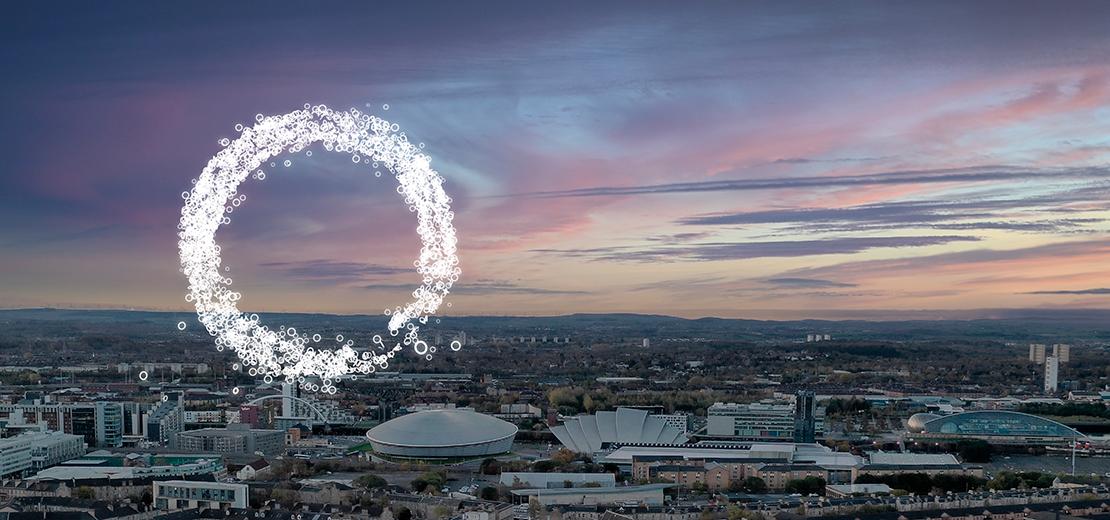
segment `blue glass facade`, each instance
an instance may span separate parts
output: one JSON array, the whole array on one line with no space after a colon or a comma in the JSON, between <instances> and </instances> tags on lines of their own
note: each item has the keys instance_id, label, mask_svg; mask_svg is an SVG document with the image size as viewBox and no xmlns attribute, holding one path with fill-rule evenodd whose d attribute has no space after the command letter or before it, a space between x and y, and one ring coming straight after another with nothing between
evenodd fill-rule
<instances>
[{"instance_id":1,"label":"blue glass facade","mask_svg":"<svg viewBox=\"0 0 1110 520\"><path fill-rule=\"evenodd\" d=\"M930 434L944 434L986 436L1060 437L1082 437L1082 434L1058 422L1023 413L1002 411L977 411L946 416L931 420L924 424L924 432Z\"/></svg>"}]
</instances>

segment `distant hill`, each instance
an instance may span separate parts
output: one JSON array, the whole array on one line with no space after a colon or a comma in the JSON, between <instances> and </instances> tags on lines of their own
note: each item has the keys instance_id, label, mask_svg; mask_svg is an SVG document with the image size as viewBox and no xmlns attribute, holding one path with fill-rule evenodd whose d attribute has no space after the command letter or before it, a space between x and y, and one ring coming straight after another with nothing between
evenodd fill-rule
<instances>
[{"instance_id":1,"label":"distant hill","mask_svg":"<svg viewBox=\"0 0 1110 520\"><path fill-rule=\"evenodd\" d=\"M905 312L906 319L865 320L861 319L780 321L714 318L689 319L670 316L620 313L608 314L576 314L540 317L500 316L446 316L423 327L430 333L465 331L473 337L506 336L529 336L589 337L594 339L677 338L747 341L778 341L803 339L807 333L829 334L835 339L900 341L929 340L978 340L1055 342L1074 341L1110 341L1110 310L1007 309L999 310ZM95 329L105 325L115 329L134 327L138 333L144 330L174 331L177 322L185 321L194 333L197 327L196 316L189 312L49 309L0 309L0 330L28 330L38 323L44 326L75 325ZM264 323L283 324L320 330L348 330L367 331L386 328L386 317L381 315L339 315L296 313L260 313ZM944 315L939 319L921 319L917 315ZM961 315L967 319L951 319L952 314Z\"/></svg>"}]
</instances>

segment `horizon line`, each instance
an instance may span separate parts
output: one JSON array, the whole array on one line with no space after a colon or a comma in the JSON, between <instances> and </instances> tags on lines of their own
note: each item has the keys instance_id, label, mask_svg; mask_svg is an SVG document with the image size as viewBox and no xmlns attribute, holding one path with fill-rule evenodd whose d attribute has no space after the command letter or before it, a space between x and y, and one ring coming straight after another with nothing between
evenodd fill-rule
<instances>
[{"instance_id":1,"label":"horizon line","mask_svg":"<svg viewBox=\"0 0 1110 520\"><path fill-rule=\"evenodd\" d=\"M494 314L434 315L440 318L466 319L471 318L522 318L545 319L578 316L593 316L620 315L669 318L690 321L709 319L741 321L782 322L809 321L851 321L874 322L909 321L970 321L1015 319L1006 316L991 317L975 316L959 318L949 316L925 317L914 317L910 315L923 313L952 314L1003 312L1040 312L1047 313L1070 312L1110 312L1110 308L1090 307L1067 308L1055 307L997 307L993 308L883 310L868 309L837 311L844 314L888 314L888 318L845 317L839 318L803 317L788 319L780 319L745 317L728 317L716 315L706 315L691 317L657 313L617 311L607 312L578 312L563 314L532 315ZM195 314L194 310L173 310L142 308L92 307L6 307L0 306L0 312L43 311L117 312L175 314L180 313ZM299 311L239 311L246 313L286 315L312 315L342 317L388 318L384 315L357 313L346 313ZM764 309L759 312L798 312L797 310L781 309Z\"/></svg>"}]
</instances>

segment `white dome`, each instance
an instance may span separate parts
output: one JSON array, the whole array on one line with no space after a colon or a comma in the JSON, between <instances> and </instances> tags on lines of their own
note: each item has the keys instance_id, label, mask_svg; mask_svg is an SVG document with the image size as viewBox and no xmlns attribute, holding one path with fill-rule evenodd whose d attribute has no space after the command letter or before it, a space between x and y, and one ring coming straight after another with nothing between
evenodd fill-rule
<instances>
[{"instance_id":1,"label":"white dome","mask_svg":"<svg viewBox=\"0 0 1110 520\"><path fill-rule=\"evenodd\" d=\"M466 409L445 409L418 412L398 417L369 430L366 434L375 452L386 455L414 458L450 458L473 457L509 452L518 429L515 425L496 418Z\"/></svg>"}]
</instances>

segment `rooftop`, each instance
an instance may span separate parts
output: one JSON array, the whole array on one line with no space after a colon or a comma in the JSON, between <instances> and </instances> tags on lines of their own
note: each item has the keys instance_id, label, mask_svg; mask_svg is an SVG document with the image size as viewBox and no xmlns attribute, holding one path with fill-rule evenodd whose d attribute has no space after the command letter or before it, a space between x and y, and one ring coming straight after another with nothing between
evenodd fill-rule
<instances>
[{"instance_id":1,"label":"rooftop","mask_svg":"<svg viewBox=\"0 0 1110 520\"><path fill-rule=\"evenodd\" d=\"M515 425L487 415L464 409L439 409L418 412L398 417L375 427L365 434L370 441L394 446L423 447L461 446L490 442L514 436L519 431Z\"/></svg>"},{"instance_id":2,"label":"rooftop","mask_svg":"<svg viewBox=\"0 0 1110 520\"><path fill-rule=\"evenodd\" d=\"M893 453L885 452L877 452L869 454L869 460L872 465L907 466L943 466L960 465L959 461L954 455L948 454Z\"/></svg>"},{"instance_id":3,"label":"rooftop","mask_svg":"<svg viewBox=\"0 0 1110 520\"><path fill-rule=\"evenodd\" d=\"M615 495L624 494L633 494L642 492L659 491L672 487L676 487L678 484L672 484L665 483L661 484L651 484L631 486L625 486L605 488L562 488L540 489L519 489L510 491L515 495L520 496L541 496L564 495L598 495L611 494Z\"/></svg>"}]
</instances>

